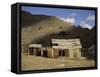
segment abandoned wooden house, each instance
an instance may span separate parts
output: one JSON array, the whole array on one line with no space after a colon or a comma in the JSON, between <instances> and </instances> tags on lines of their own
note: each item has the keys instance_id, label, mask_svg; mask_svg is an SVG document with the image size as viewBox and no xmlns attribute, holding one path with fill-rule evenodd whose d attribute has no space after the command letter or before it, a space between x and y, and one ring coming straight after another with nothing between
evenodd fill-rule
<instances>
[{"instance_id":1,"label":"abandoned wooden house","mask_svg":"<svg viewBox=\"0 0 100 77\"><path fill-rule=\"evenodd\" d=\"M42 45L40 44L30 44L28 47L28 52L30 55L39 56L52 58L57 56L55 56L56 54L52 52L57 51L53 49L55 48L47 47L42 47Z\"/></svg>"},{"instance_id":2,"label":"abandoned wooden house","mask_svg":"<svg viewBox=\"0 0 100 77\"><path fill-rule=\"evenodd\" d=\"M52 48L54 48L58 50L59 52L59 56L65 56L69 58L81 58L81 51L80 50L82 47L79 39L52 39L52 46L53 44Z\"/></svg>"},{"instance_id":3,"label":"abandoned wooden house","mask_svg":"<svg viewBox=\"0 0 100 77\"><path fill-rule=\"evenodd\" d=\"M44 47L40 44L29 44L28 49L28 53L31 55L39 56L51 58L56 58L60 56L64 56L70 58L81 58L81 49L82 47L79 39L53 39L51 40L52 46L50 47Z\"/></svg>"},{"instance_id":4,"label":"abandoned wooden house","mask_svg":"<svg viewBox=\"0 0 100 77\"><path fill-rule=\"evenodd\" d=\"M89 47L91 48L88 49L87 58L90 59L95 59L95 52L96 54L95 50L96 52L95 45L93 45Z\"/></svg>"},{"instance_id":5,"label":"abandoned wooden house","mask_svg":"<svg viewBox=\"0 0 100 77\"><path fill-rule=\"evenodd\" d=\"M29 44L28 49L28 53L31 55L36 55L39 56L37 55L41 56L41 49L42 45L40 44Z\"/></svg>"}]
</instances>

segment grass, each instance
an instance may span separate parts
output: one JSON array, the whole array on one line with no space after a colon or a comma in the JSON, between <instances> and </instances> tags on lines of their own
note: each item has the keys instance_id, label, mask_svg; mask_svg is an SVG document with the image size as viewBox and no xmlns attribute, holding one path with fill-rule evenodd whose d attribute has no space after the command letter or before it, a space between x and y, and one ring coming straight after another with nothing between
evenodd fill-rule
<instances>
[{"instance_id":1,"label":"grass","mask_svg":"<svg viewBox=\"0 0 100 77\"><path fill-rule=\"evenodd\" d=\"M22 54L21 58L22 56L21 61L22 63L21 64L22 70L25 70L23 71L28 70L35 70L50 69L65 68L69 68L84 67L91 67L95 66L95 61L93 60L88 60L74 59L70 59L66 57L61 57L53 59L41 57L28 55Z\"/></svg>"}]
</instances>

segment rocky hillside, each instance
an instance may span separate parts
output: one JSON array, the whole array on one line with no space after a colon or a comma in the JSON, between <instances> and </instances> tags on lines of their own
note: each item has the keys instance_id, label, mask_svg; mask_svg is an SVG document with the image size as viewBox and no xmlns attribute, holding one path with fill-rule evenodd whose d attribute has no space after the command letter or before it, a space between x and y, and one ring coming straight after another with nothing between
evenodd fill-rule
<instances>
[{"instance_id":1,"label":"rocky hillside","mask_svg":"<svg viewBox=\"0 0 100 77\"><path fill-rule=\"evenodd\" d=\"M22 29L21 27L22 40L22 44L27 44L32 42L33 41L34 42L39 39L41 38L45 38L44 37L52 34L57 33L68 30L72 29L72 28L71 24L68 23L61 20L56 17L52 16L40 15L34 15L24 11L22 11L21 14L22 15L21 18L21 23L22 21L21 25Z\"/></svg>"}]
</instances>

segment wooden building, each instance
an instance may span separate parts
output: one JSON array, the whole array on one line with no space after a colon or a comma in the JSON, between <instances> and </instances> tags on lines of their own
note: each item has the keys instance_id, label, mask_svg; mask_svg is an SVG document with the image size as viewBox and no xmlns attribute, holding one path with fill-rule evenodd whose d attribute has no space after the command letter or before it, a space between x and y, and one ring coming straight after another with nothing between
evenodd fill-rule
<instances>
[{"instance_id":1,"label":"wooden building","mask_svg":"<svg viewBox=\"0 0 100 77\"><path fill-rule=\"evenodd\" d=\"M52 39L51 44L52 42L52 46L50 47L42 47L42 45L40 44L29 44L28 49L28 53L31 55L39 56L51 58L58 58L60 56L64 56L70 58L81 58L81 49L82 47L79 39Z\"/></svg>"},{"instance_id":2,"label":"wooden building","mask_svg":"<svg viewBox=\"0 0 100 77\"><path fill-rule=\"evenodd\" d=\"M95 59L95 54L96 48L95 50L95 45L93 45L88 49L87 58L90 59Z\"/></svg>"},{"instance_id":3,"label":"wooden building","mask_svg":"<svg viewBox=\"0 0 100 77\"><path fill-rule=\"evenodd\" d=\"M28 52L30 55L34 55L41 56L41 49L42 45L40 44L29 44L28 48Z\"/></svg>"},{"instance_id":4,"label":"wooden building","mask_svg":"<svg viewBox=\"0 0 100 77\"><path fill-rule=\"evenodd\" d=\"M81 58L81 51L80 50L82 47L79 39L52 39L52 48L54 48L58 50L59 52L59 56L65 56L69 58Z\"/></svg>"}]
</instances>

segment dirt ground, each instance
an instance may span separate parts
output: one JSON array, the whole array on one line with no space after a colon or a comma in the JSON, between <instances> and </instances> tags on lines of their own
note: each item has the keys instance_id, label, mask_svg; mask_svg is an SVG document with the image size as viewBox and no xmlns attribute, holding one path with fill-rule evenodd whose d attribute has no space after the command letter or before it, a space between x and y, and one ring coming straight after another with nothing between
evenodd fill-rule
<instances>
[{"instance_id":1,"label":"dirt ground","mask_svg":"<svg viewBox=\"0 0 100 77\"><path fill-rule=\"evenodd\" d=\"M21 63L22 61L21 66L23 71L28 70L35 70L50 69L64 68L68 68L83 67L90 67L95 66L95 61L93 60L87 60L73 59L69 59L66 57L61 57L53 59L47 58L36 56L34 56L22 54L21 59Z\"/></svg>"}]
</instances>

